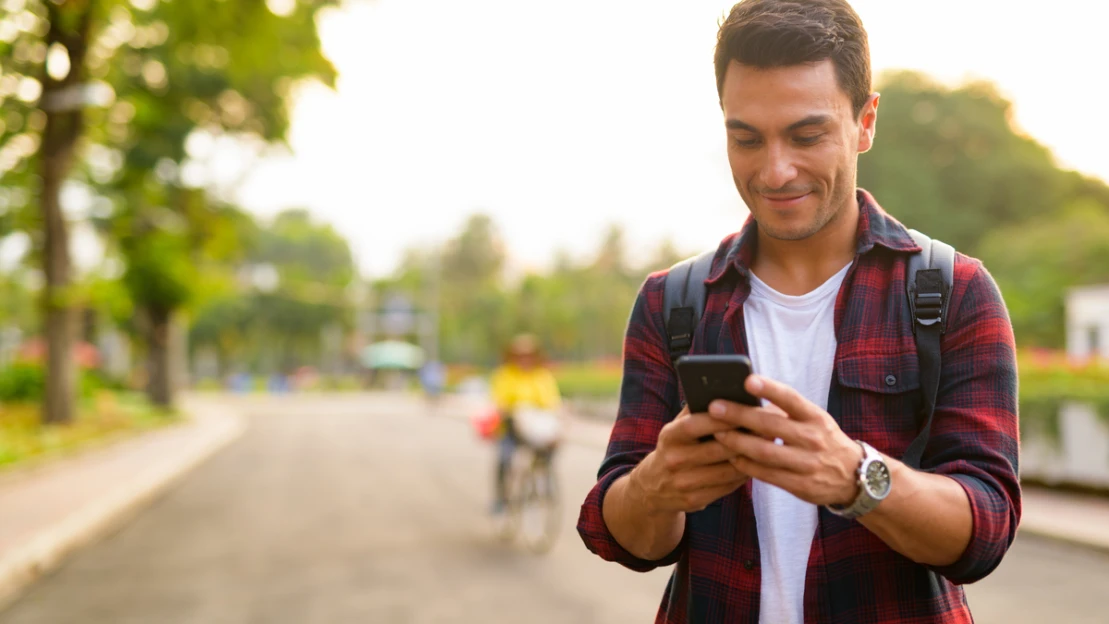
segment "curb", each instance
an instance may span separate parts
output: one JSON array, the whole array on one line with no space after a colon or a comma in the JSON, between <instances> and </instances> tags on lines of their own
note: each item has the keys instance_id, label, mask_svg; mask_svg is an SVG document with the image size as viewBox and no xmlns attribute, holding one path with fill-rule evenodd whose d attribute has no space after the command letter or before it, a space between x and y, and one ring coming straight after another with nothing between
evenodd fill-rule
<instances>
[{"instance_id":1,"label":"curb","mask_svg":"<svg viewBox=\"0 0 1109 624\"><path fill-rule=\"evenodd\" d=\"M216 424L201 427L206 429L197 434L200 439L177 457L117 487L108 495L78 510L61 521L42 529L29 541L13 549L0 559L0 612L13 603L29 585L57 568L68 555L117 529L160 496L172 485L211 456L238 438L246 430L246 421L241 415L223 412L220 416L205 417Z\"/></svg>"}]
</instances>

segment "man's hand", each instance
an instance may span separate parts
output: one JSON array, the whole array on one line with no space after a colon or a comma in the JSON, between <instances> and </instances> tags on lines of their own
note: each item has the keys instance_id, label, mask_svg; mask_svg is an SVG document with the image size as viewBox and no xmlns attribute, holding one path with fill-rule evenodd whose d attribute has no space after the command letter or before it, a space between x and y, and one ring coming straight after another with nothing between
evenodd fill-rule
<instances>
[{"instance_id":1,"label":"man's hand","mask_svg":"<svg viewBox=\"0 0 1109 624\"><path fill-rule=\"evenodd\" d=\"M748 392L771 403L769 407L752 407L725 401L714 401L710 408L709 415L728 427L714 433L716 440L736 456L730 461L737 471L781 488L801 499L817 505L842 505L851 503L858 494L857 469L864 457L860 445L848 437L829 414L786 385L752 374L745 383ZM734 431L741 426L751 430L755 435ZM774 439L781 439L784 444L775 444Z\"/></svg>"},{"instance_id":2,"label":"man's hand","mask_svg":"<svg viewBox=\"0 0 1109 624\"><path fill-rule=\"evenodd\" d=\"M701 442L700 438L729 430L731 425L720 419L704 414L690 414L687 407L660 431L657 446L629 475L629 495L639 499L650 514L699 511L718 499L734 491L748 480L749 476L738 470L734 462L737 453L717 440Z\"/></svg>"}]
</instances>

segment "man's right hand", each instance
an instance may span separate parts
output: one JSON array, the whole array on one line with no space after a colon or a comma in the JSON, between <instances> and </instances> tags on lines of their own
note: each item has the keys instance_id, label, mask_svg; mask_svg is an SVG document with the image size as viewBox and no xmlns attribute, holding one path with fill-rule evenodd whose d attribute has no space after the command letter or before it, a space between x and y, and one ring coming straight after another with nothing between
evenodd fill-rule
<instances>
[{"instance_id":1,"label":"man's right hand","mask_svg":"<svg viewBox=\"0 0 1109 624\"><path fill-rule=\"evenodd\" d=\"M702 442L700 438L728 430L733 426L704 414L690 414L687 407L660 431L656 448L629 474L628 494L639 501L650 514L700 511L718 499L731 493L744 484L750 477L735 469L729 461L736 453L714 440Z\"/></svg>"}]
</instances>

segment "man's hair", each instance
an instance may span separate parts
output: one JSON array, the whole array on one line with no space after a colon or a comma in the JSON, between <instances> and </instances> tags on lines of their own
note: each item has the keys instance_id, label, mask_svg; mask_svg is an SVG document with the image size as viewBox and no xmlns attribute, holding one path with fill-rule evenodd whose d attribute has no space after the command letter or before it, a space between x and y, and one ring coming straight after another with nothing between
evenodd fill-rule
<instances>
[{"instance_id":1,"label":"man's hair","mask_svg":"<svg viewBox=\"0 0 1109 624\"><path fill-rule=\"evenodd\" d=\"M840 88L849 96L856 116L860 113L871 92L871 73L868 37L860 18L846 0L742 0L733 7L719 29L714 61L719 96L722 100L724 78L731 61L759 68L783 67L832 60Z\"/></svg>"}]
</instances>

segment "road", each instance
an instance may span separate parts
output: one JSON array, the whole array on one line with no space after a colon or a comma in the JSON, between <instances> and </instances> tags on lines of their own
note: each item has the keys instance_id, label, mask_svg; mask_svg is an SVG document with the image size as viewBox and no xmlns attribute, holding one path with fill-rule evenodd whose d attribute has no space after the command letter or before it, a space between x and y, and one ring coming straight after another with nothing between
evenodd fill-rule
<instances>
[{"instance_id":1,"label":"road","mask_svg":"<svg viewBox=\"0 0 1109 624\"><path fill-rule=\"evenodd\" d=\"M603 451L599 444L572 444L563 449L557 464L567 501L562 536L550 554L536 557L494 540L486 514L492 469L491 449L475 439L465 422L445 415L429 415L413 401L360 395L348 397L300 397L242 402L251 413L250 426L244 437L203 465L118 533L79 553L0 616L0 624L87 624L396 623L480 622L595 623L652 621L668 570L637 574L599 560L584 549L574 530L578 503L591 485ZM1029 622L1104 623L1109 620L1101 600L1109 584L1109 557L1022 535L996 574L967 590L977 622Z\"/></svg>"}]
</instances>

